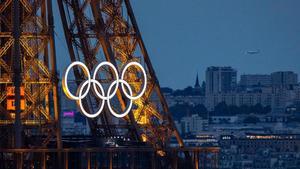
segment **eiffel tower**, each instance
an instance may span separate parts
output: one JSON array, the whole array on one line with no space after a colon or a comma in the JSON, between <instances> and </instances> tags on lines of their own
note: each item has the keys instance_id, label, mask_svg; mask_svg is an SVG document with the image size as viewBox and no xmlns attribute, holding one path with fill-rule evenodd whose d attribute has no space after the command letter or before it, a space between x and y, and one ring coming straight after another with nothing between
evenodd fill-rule
<instances>
[{"instance_id":1,"label":"eiffel tower","mask_svg":"<svg viewBox=\"0 0 300 169\"><path fill-rule=\"evenodd\" d=\"M205 148L185 148L181 137L175 125L162 92L139 29L129 0L57 0L69 56L71 61L80 61L87 65L89 70L93 70L95 66L104 61L108 61L114 65L119 73L126 64L133 61L141 63L145 69L148 81L145 92L141 98L133 101L133 107L128 115L121 119L117 119L112 116L107 108L96 118L88 120L93 144L87 144L89 148L77 147L66 148L68 138L61 137L59 94L58 95L59 78L57 71L52 5L52 0L0 0L0 154L0 168L28 168L32 166L36 168L47 168L47 164L51 161L52 168L69 168L69 158L72 158L75 165L70 168L84 168L81 159L85 158L87 162L87 168L97 168L100 156L110 163L102 162L102 168L113 168L113 162L116 158L120 160L115 166L121 164L121 168L137 168L142 166L147 168L180 168L178 164L182 159L181 167L200 168L199 160L203 167L217 168L217 158L218 148L211 147ZM131 88L134 96L140 92L143 85L143 80L139 68L132 67L125 77ZM96 112L102 100L90 93L83 101L83 105L86 111L90 113ZM118 112L124 111L128 105L128 100L119 89L113 100L113 109ZM114 79L114 75L111 69L103 68L97 77L97 81L108 86ZM121 144L121 148L107 148L102 143L108 138L125 138L131 141ZM77 68L73 69L75 81L78 86L85 80L84 72ZM213 156L202 156L198 153L208 154L213 152ZM135 164L139 155L143 163ZM207 166L209 158L213 162ZM171 142L177 146L172 147ZM57 160L58 164L52 163Z\"/></svg>"},{"instance_id":2,"label":"eiffel tower","mask_svg":"<svg viewBox=\"0 0 300 169\"><path fill-rule=\"evenodd\" d=\"M128 137L134 140L147 142L156 148L163 148L169 145L170 138L174 136L180 146L184 146L182 140L175 126L171 116L165 99L162 93L156 76L144 43L139 30L129 0L77 1L63 1L58 1L58 3L71 61L83 61L91 71L99 62L108 61L114 64L120 70L127 63L131 61L136 61L142 63L147 71L147 77L148 81L146 91L142 98L138 99L133 102L135 108L132 111L124 120L121 124L129 126L125 131L117 129L125 129L113 123L113 118L106 113L98 120L94 120L90 122L91 129L94 134L106 137L123 134ZM129 84L133 89L133 93L136 94L140 91L143 84L139 77L140 72L136 69L132 69L128 78ZM86 102L84 107L91 112L97 111L97 98L89 98ZM126 106L126 101L119 92L118 94L118 100L123 111ZM111 70L107 69L103 70L106 75L106 81L113 81L113 76ZM77 69L73 69L76 80L82 79L85 75Z\"/></svg>"},{"instance_id":3,"label":"eiffel tower","mask_svg":"<svg viewBox=\"0 0 300 169\"><path fill-rule=\"evenodd\" d=\"M18 148L25 147L29 148L38 147L47 147L52 139L56 140L55 147L61 148L61 139L59 123L59 114L58 91L57 87L58 83L58 79L56 71L56 61L53 31L53 26L52 5L50 1L38 1L32 2L25 0L17 1L8 0L1 1L0 8L1 31L0 36L0 97L0 145L6 148Z\"/></svg>"}]
</instances>

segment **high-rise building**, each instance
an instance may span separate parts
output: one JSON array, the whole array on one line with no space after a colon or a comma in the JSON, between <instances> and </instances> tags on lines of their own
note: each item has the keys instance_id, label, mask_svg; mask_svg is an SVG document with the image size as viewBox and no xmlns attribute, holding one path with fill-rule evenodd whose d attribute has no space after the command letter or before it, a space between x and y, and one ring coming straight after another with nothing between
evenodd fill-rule
<instances>
[{"instance_id":1,"label":"high-rise building","mask_svg":"<svg viewBox=\"0 0 300 169\"><path fill-rule=\"evenodd\" d=\"M298 81L298 75L295 73L291 71L279 71L271 74L272 86L276 88L289 88L294 86L297 85Z\"/></svg>"},{"instance_id":2,"label":"high-rise building","mask_svg":"<svg viewBox=\"0 0 300 169\"><path fill-rule=\"evenodd\" d=\"M237 71L231 67L218 67L210 66L212 67L208 67L206 71L206 95L212 94L223 93L229 93L235 90L236 89L237 81Z\"/></svg>"},{"instance_id":3,"label":"high-rise building","mask_svg":"<svg viewBox=\"0 0 300 169\"><path fill-rule=\"evenodd\" d=\"M243 74L245 75L241 75L240 85L243 87L244 87L248 88L246 87L261 86L271 86L271 76L266 74Z\"/></svg>"}]
</instances>

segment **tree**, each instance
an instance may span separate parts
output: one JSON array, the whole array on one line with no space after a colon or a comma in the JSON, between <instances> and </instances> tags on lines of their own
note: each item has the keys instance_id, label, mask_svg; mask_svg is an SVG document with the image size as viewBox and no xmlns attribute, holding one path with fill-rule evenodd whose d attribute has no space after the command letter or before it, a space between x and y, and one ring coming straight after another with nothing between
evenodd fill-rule
<instances>
[{"instance_id":1,"label":"tree","mask_svg":"<svg viewBox=\"0 0 300 169\"><path fill-rule=\"evenodd\" d=\"M227 104L224 102L220 102L219 104L215 106L215 111L214 109L215 113L215 114L222 115L228 115L229 113Z\"/></svg>"},{"instance_id":2,"label":"tree","mask_svg":"<svg viewBox=\"0 0 300 169\"><path fill-rule=\"evenodd\" d=\"M195 106L194 106L192 110L192 114L197 114L201 117L203 118L207 118L207 114L208 110L206 108L203 104L199 104Z\"/></svg>"},{"instance_id":3,"label":"tree","mask_svg":"<svg viewBox=\"0 0 300 169\"><path fill-rule=\"evenodd\" d=\"M183 117L191 113L193 108L193 107L187 104L177 104L175 105L170 107L170 109L169 109L173 116L175 120L179 120Z\"/></svg>"},{"instance_id":4,"label":"tree","mask_svg":"<svg viewBox=\"0 0 300 169\"><path fill-rule=\"evenodd\" d=\"M251 113L250 109L248 105L241 105L239 108L240 113L243 114L250 114Z\"/></svg>"},{"instance_id":5,"label":"tree","mask_svg":"<svg viewBox=\"0 0 300 169\"><path fill-rule=\"evenodd\" d=\"M259 118L255 116L249 116L245 118L243 122L246 123L250 123L255 124L259 122L260 122Z\"/></svg>"},{"instance_id":6,"label":"tree","mask_svg":"<svg viewBox=\"0 0 300 169\"><path fill-rule=\"evenodd\" d=\"M261 113L265 114L270 113L272 110L271 106L267 105L269 106L265 106L263 109L263 112Z\"/></svg>"},{"instance_id":7,"label":"tree","mask_svg":"<svg viewBox=\"0 0 300 169\"><path fill-rule=\"evenodd\" d=\"M168 87L162 87L161 90L163 93L173 93L173 89L172 89Z\"/></svg>"},{"instance_id":8,"label":"tree","mask_svg":"<svg viewBox=\"0 0 300 169\"><path fill-rule=\"evenodd\" d=\"M229 105L228 108L228 112L232 115L236 115L240 113L240 108L238 106L234 105Z\"/></svg>"},{"instance_id":9,"label":"tree","mask_svg":"<svg viewBox=\"0 0 300 169\"><path fill-rule=\"evenodd\" d=\"M250 107L251 113L263 114L262 113L264 112L263 107L260 103L258 103L254 106L252 106Z\"/></svg>"}]
</instances>

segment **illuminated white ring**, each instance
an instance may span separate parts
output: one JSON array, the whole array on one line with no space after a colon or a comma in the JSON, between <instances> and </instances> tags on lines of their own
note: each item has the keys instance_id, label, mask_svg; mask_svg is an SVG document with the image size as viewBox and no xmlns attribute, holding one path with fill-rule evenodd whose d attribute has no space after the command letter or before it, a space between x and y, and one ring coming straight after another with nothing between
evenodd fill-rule
<instances>
[{"instance_id":1,"label":"illuminated white ring","mask_svg":"<svg viewBox=\"0 0 300 169\"><path fill-rule=\"evenodd\" d=\"M100 94L97 89L95 85L97 84L93 83L94 90L98 97L99 97L104 100L108 100L112 98L116 93L118 89L119 85L119 76L118 72L116 68L112 63L105 61L103 62L102 62L95 68L93 76L93 80L96 80L97 73L101 67L106 65L112 68L114 72L116 78L115 82L116 80L116 85L115 89L112 94L108 93L107 96L103 95ZM109 85L112 86L112 85L113 84Z\"/></svg>"},{"instance_id":2,"label":"illuminated white ring","mask_svg":"<svg viewBox=\"0 0 300 169\"><path fill-rule=\"evenodd\" d=\"M133 101L131 98L130 101L129 105L124 113L120 114L116 113L112 108L110 104L110 99L107 100L107 105L109 109L112 114L113 115L118 118L121 118L126 116L130 112L132 105ZM132 90L130 86L127 82L122 79L121 80L120 78L119 83L124 84L125 84L125 85L128 89L130 94L132 95ZM111 89L117 82L118 81L114 81L110 86L108 90L108 94L110 94Z\"/></svg>"},{"instance_id":3,"label":"illuminated white ring","mask_svg":"<svg viewBox=\"0 0 300 169\"><path fill-rule=\"evenodd\" d=\"M126 91L125 89L124 91L124 85L125 83L123 83L121 84L122 90L127 98L133 100L139 99L144 93L146 89L147 82L147 78L146 73L144 69L140 63L136 62L131 62L127 64L124 68L121 75L121 79L124 80L124 76L126 71L129 67L135 65L133 66L137 66L142 70L144 78L144 85L141 92L136 96L132 96L132 93L130 96ZM128 83L126 81L127 85Z\"/></svg>"},{"instance_id":4,"label":"illuminated white ring","mask_svg":"<svg viewBox=\"0 0 300 169\"><path fill-rule=\"evenodd\" d=\"M85 98L88 93L90 89L91 81L90 73L87 66L83 63L78 61L76 61L69 65L64 74L64 77L62 79L62 83L64 92L69 99L76 100L80 100L84 98ZM81 69L82 67L83 72L88 78L86 82L88 83L88 85L87 89L84 94L80 96L76 96L71 93L68 87L68 83L67 85L69 71L70 71L72 67L76 66L77 64Z\"/></svg>"},{"instance_id":5,"label":"illuminated white ring","mask_svg":"<svg viewBox=\"0 0 300 169\"><path fill-rule=\"evenodd\" d=\"M89 70L86 65L81 62L77 61L69 65L65 72L62 82L64 92L69 99L76 100L77 104L80 108L81 112L86 116L90 118L94 118L98 116L102 111L104 107L105 102L107 99L109 111L116 117L121 118L125 116L130 112L132 105L133 101L141 97L144 93L146 89L147 83L147 78L146 73L143 67L137 62L131 62L125 66L121 74L121 79L119 79L118 71L114 65L109 62L103 62L98 65L95 69L92 80ZM144 85L141 91L137 96L133 96L131 86L123 79L126 71L130 66L138 66L142 70L144 77ZM78 96L74 96L69 90L67 83L68 74L71 68L77 65L83 70L83 72L88 78L86 81L82 82L77 91ZM127 98L131 100L125 112L121 114L117 114L112 108L110 104L110 99L114 97L119 87L119 83L121 83L122 90ZM82 100L86 97L91 87L91 83L93 83L93 89L94 93L101 99L102 99L102 103L98 111L94 114L90 114L86 112L82 104ZM109 86L107 94L105 93L101 83L96 80L97 73L101 67L106 65L112 68L115 74L116 80ZM130 96L124 88L124 84L129 89ZM111 89L115 86L114 90L111 95ZM84 89L86 85L88 85L86 91ZM100 89L100 93L98 90L97 85Z\"/></svg>"},{"instance_id":6,"label":"illuminated white ring","mask_svg":"<svg viewBox=\"0 0 300 169\"><path fill-rule=\"evenodd\" d=\"M86 116L90 118L94 118L98 116L102 111L104 107L105 100L102 100L102 103L99 109L96 113L92 114L90 114L87 112L85 110L82 104L82 99L79 99L77 103L79 106L82 113ZM80 85L78 89L79 90L78 93L79 97L83 96L82 95L83 90L86 85L90 84L89 81L86 81ZM104 90L102 86L97 80L91 79L90 82L92 82L92 83L97 85L100 89L102 94L104 94Z\"/></svg>"}]
</instances>

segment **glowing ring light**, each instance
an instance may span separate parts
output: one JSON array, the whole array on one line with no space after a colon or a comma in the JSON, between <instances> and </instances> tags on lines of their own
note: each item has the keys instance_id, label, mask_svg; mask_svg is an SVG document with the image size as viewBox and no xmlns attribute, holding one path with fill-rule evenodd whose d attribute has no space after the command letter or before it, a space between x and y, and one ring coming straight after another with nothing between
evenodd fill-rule
<instances>
[{"instance_id":1,"label":"glowing ring light","mask_svg":"<svg viewBox=\"0 0 300 169\"><path fill-rule=\"evenodd\" d=\"M90 118L94 118L98 116L102 111L104 107L105 100L103 100L101 105L99 109L96 113L92 114L90 114L87 112L85 110L82 104L82 99L79 99L77 102L77 104L80 108L81 112L86 116ZM83 96L82 95L83 90L86 85L88 85L89 81L86 81L80 85L78 89L79 90L78 93L79 97ZM93 79L89 82L93 82L92 83L97 85L100 89L103 94L104 94L104 91L102 85L101 86L100 82L97 81Z\"/></svg>"},{"instance_id":2,"label":"glowing ring light","mask_svg":"<svg viewBox=\"0 0 300 169\"><path fill-rule=\"evenodd\" d=\"M104 107L105 101L107 101L107 105L112 115L118 118L121 118L127 115L130 111L132 107L133 100L139 99L145 93L147 84L147 79L146 72L142 66L142 65L137 62L131 62L124 67L121 74L121 79L115 66L109 62L103 62L96 66L92 79L89 71L86 65L82 62L76 61L69 65L64 74L62 81L63 90L67 97L72 100L76 100L79 107L81 111L85 116L90 118L94 118L101 114ZM139 67L142 71L144 76L144 86L140 92L137 96L133 96L133 92L130 85L123 79L127 70L131 66L135 66ZM69 72L74 66L78 66L82 69L85 76L87 76L87 80L82 83L77 90L77 96L73 95L70 91L68 87L67 80ZM112 108L110 103L110 99L114 97L119 87L119 83L121 83L121 89L125 95L130 101L129 105L125 112L121 114L116 113ZM82 104L82 100L86 97L91 87L91 83L93 83L93 90L96 96L103 100L99 109L96 113L92 114L86 112ZM115 75L116 80L113 81L108 88L107 95L104 91L103 87L100 82L96 80L97 74L99 70L102 66L109 66L113 71ZM124 88L124 84L128 88L129 94L127 92ZM111 94L111 91L115 85L115 88ZM84 90L87 85L86 91ZM98 88L100 88L100 93L98 89Z\"/></svg>"},{"instance_id":3,"label":"glowing ring light","mask_svg":"<svg viewBox=\"0 0 300 169\"><path fill-rule=\"evenodd\" d=\"M144 93L146 89L147 82L147 78L146 73L144 69L141 64L140 64L137 62L131 62L125 66L123 70L121 75L121 79L123 80L125 75L126 70L131 66L135 66L139 67L142 71L144 78L144 84L141 92L136 96L132 96L132 93L130 96L126 91L125 89L124 91L124 84L126 83L123 83L121 84L122 90L126 96L128 98L132 100L135 100L141 97Z\"/></svg>"},{"instance_id":4,"label":"glowing ring light","mask_svg":"<svg viewBox=\"0 0 300 169\"><path fill-rule=\"evenodd\" d=\"M101 62L95 69L93 76L93 79L96 79L97 73L101 67L106 65L110 67L111 67L114 72L116 78L115 82L116 80L116 85L115 89L111 95L110 96L108 92L108 96L106 96L99 94L98 90L97 90L95 85L97 84L93 83L93 86L95 90L97 96L104 100L106 100L110 99L116 94L119 84L119 77L118 72L114 65L109 62ZM112 86L112 85L113 84L109 85Z\"/></svg>"},{"instance_id":5,"label":"glowing ring light","mask_svg":"<svg viewBox=\"0 0 300 169\"><path fill-rule=\"evenodd\" d=\"M69 65L68 67L65 71L64 75L62 79L62 82L63 90L66 95L69 99L76 100L80 100L87 96L88 93L90 89L91 80L90 73L86 65L81 62L77 61ZM86 91L83 95L79 96L74 96L69 90L67 82L68 80L68 76L69 72L74 66L78 66L82 69L84 74L88 77L87 82L88 80L88 86Z\"/></svg>"},{"instance_id":6,"label":"glowing ring light","mask_svg":"<svg viewBox=\"0 0 300 169\"><path fill-rule=\"evenodd\" d=\"M129 106L128 107L124 113L120 114L116 113L112 108L110 104L110 99L107 100L107 105L111 113L116 117L121 118L126 116L130 111L132 106L133 101L131 98L130 101ZM129 84L125 81L121 79L121 80L118 81L123 85L124 83L127 88L128 88L130 95L132 95L132 90ZM114 87L114 85L118 83L115 80L110 86L108 90L108 95L110 92L113 85Z\"/></svg>"}]
</instances>

